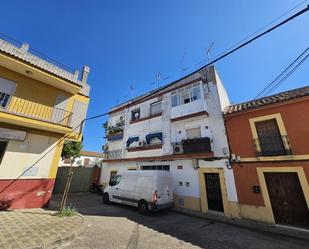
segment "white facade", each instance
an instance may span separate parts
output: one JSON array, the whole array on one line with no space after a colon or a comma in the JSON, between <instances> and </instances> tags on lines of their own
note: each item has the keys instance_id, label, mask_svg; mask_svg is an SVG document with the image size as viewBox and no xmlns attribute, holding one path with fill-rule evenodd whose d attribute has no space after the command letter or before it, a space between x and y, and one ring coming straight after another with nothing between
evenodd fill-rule
<instances>
[{"instance_id":1,"label":"white facade","mask_svg":"<svg viewBox=\"0 0 309 249\"><path fill-rule=\"evenodd\" d=\"M99 155L101 154L95 152L85 153L81 152L81 155L75 159L74 164L73 162L73 167L92 167L96 166L101 167L103 159L102 155ZM71 165L70 160L63 159L61 158L59 163L59 167L67 167Z\"/></svg>"},{"instance_id":2,"label":"white facade","mask_svg":"<svg viewBox=\"0 0 309 249\"><path fill-rule=\"evenodd\" d=\"M123 131L115 134L107 134L106 151L102 169L101 184L108 184L112 172L131 169L144 170L143 166L167 165L172 174L175 193L176 206L205 212L205 206L202 202L203 196L203 178L205 173L218 172L223 176L220 183L224 202L237 202L237 198L234 180L233 171L228 168L228 159L229 153L222 111L230 103L223 85L215 69L211 67L199 71L170 85L136 98L128 102L111 109L111 114L107 126L113 126L124 120ZM162 113L158 113L157 106L155 114L151 113L153 103L159 103L160 100ZM229 207L229 213L224 203L224 213L231 215L235 207ZM184 144L194 141L193 148ZM138 140L128 144L129 140L137 140ZM155 136L152 140L148 138ZM178 151L175 147L180 147Z\"/></svg>"}]
</instances>

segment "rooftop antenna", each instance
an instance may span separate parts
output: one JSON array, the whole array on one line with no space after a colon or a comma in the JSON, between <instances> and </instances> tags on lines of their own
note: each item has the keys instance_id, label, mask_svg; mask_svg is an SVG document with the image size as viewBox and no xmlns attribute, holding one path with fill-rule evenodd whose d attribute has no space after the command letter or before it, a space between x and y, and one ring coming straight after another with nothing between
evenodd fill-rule
<instances>
[{"instance_id":1,"label":"rooftop antenna","mask_svg":"<svg viewBox=\"0 0 309 249\"><path fill-rule=\"evenodd\" d=\"M160 87L161 73L159 72L156 73L156 80L158 89Z\"/></svg>"},{"instance_id":2,"label":"rooftop antenna","mask_svg":"<svg viewBox=\"0 0 309 249\"><path fill-rule=\"evenodd\" d=\"M130 84L130 89L132 100L134 98L135 94L135 85L133 84L131 86Z\"/></svg>"},{"instance_id":3,"label":"rooftop antenna","mask_svg":"<svg viewBox=\"0 0 309 249\"><path fill-rule=\"evenodd\" d=\"M185 72L188 68L189 67L184 67L184 61L186 54L186 52L184 52L182 57L181 60L180 65L181 63L181 74L185 74Z\"/></svg>"},{"instance_id":4,"label":"rooftop antenna","mask_svg":"<svg viewBox=\"0 0 309 249\"><path fill-rule=\"evenodd\" d=\"M210 60L210 54L212 47L213 49L214 43L215 42L211 42L210 46L206 49L205 48L205 52L207 59L208 63Z\"/></svg>"}]
</instances>

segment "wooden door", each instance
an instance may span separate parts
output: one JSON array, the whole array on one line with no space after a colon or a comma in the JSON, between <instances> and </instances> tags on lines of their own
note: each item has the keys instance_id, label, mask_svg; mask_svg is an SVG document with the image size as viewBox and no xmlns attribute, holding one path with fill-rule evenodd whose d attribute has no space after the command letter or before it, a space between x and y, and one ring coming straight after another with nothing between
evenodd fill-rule
<instances>
[{"instance_id":1,"label":"wooden door","mask_svg":"<svg viewBox=\"0 0 309 249\"><path fill-rule=\"evenodd\" d=\"M309 212L304 196L298 177L297 173L264 173L270 200L274 216L276 223L296 226L303 227L309 227Z\"/></svg>"},{"instance_id":2,"label":"wooden door","mask_svg":"<svg viewBox=\"0 0 309 249\"><path fill-rule=\"evenodd\" d=\"M219 173L204 173L205 177L206 189L207 197L208 209L211 210L215 211L224 212L222 197L221 186L220 182Z\"/></svg>"}]
</instances>

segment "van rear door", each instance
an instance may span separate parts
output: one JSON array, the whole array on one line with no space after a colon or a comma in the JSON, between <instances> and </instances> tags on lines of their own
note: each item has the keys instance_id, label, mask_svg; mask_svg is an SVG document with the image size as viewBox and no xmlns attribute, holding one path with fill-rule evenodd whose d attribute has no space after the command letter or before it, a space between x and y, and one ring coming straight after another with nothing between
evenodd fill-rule
<instances>
[{"instance_id":1,"label":"van rear door","mask_svg":"<svg viewBox=\"0 0 309 249\"><path fill-rule=\"evenodd\" d=\"M162 204L172 202L173 200L173 189L172 178L168 176L158 176L157 181L158 200L158 204Z\"/></svg>"}]
</instances>

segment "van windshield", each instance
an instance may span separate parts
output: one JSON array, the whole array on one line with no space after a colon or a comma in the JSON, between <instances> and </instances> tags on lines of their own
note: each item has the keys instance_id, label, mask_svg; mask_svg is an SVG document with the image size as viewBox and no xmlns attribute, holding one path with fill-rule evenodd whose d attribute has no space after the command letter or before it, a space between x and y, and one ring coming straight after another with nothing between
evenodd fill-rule
<instances>
[{"instance_id":1,"label":"van windshield","mask_svg":"<svg viewBox=\"0 0 309 249\"><path fill-rule=\"evenodd\" d=\"M121 179L121 175L116 175L110 182L110 186L113 186L118 185Z\"/></svg>"}]
</instances>

